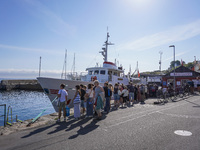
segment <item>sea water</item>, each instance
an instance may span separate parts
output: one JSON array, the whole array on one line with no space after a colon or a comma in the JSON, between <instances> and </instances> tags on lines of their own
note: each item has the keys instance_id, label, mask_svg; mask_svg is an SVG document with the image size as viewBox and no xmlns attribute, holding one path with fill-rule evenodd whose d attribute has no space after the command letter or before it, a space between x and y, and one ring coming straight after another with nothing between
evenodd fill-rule
<instances>
[{"instance_id":1,"label":"sea water","mask_svg":"<svg viewBox=\"0 0 200 150\"><path fill-rule=\"evenodd\" d=\"M8 105L12 107L12 116L15 123L16 114L18 117L18 119L23 120L31 119L36 117L42 110L46 109L46 111L42 114L44 115L54 113L55 111L48 97L43 93L45 92L31 91L18 90L14 90L10 91L0 91L0 104L6 104L6 114L7 112ZM4 107L2 106L0 106L0 116L4 114ZM0 126L3 126L3 123L4 117L0 117Z\"/></svg>"}]
</instances>

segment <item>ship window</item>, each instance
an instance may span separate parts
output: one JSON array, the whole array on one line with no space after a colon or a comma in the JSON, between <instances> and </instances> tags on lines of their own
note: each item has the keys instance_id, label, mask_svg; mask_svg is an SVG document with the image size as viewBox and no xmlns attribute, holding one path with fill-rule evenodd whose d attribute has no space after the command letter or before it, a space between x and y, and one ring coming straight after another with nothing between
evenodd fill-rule
<instances>
[{"instance_id":1,"label":"ship window","mask_svg":"<svg viewBox=\"0 0 200 150\"><path fill-rule=\"evenodd\" d=\"M105 70L101 70L100 73L100 74L105 75Z\"/></svg>"},{"instance_id":2,"label":"ship window","mask_svg":"<svg viewBox=\"0 0 200 150\"><path fill-rule=\"evenodd\" d=\"M92 75L93 71L89 71L89 75Z\"/></svg>"},{"instance_id":3,"label":"ship window","mask_svg":"<svg viewBox=\"0 0 200 150\"><path fill-rule=\"evenodd\" d=\"M99 74L99 70L95 70L94 72L94 76L95 75Z\"/></svg>"}]
</instances>

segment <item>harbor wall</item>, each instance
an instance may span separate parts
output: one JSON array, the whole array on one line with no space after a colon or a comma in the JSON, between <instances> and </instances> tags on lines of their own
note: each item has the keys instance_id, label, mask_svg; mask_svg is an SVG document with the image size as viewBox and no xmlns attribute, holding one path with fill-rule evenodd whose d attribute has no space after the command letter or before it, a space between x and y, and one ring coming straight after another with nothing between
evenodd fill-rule
<instances>
[{"instance_id":1,"label":"harbor wall","mask_svg":"<svg viewBox=\"0 0 200 150\"><path fill-rule=\"evenodd\" d=\"M1 80L0 85L0 90L32 90L43 91L43 90L39 83L35 78L35 80L33 79L31 80Z\"/></svg>"}]
</instances>

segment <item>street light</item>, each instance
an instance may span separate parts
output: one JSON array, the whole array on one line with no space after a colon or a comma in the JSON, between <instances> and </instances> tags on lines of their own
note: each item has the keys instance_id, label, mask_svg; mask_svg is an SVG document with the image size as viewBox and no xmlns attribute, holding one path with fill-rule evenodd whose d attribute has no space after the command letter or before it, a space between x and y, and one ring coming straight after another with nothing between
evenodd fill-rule
<instances>
[{"instance_id":1,"label":"street light","mask_svg":"<svg viewBox=\"0 0 200 150\"><path fill-rule=\"evenodd\" d=\"M174 51L174 97L175 95L175 82L176 84L175 79L175 46L174 45L170 45L169 47L173 47Z\"/></svg>"}]
</instances>

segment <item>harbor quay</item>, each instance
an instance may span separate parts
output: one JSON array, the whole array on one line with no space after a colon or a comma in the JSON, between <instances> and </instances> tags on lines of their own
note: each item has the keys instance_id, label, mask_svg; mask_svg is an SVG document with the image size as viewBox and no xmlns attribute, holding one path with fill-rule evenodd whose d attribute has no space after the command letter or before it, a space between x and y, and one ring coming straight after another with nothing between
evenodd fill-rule
<instances>
[{"instance_id":1,"label":"harbor quay","mask_svg":"<svg viewBox=\"0 0 200 150\"><path fill-rule=\"evenodd\" d=\"M12 149L22 150L31 149L46 149L50 150L57 149L108 149L114 150L127 149L136 149L134 150L149 149L151 150L156 149L172 149L199 150L200 144L199 138L200 134L200 129L199 127L200 119L199 115L200 111L200 98L197 93L186 98L180 98L173 102L170 101L165 104L154 105L154 102L158 99L149 99L145 101L145 104L136 104L132 107L121 108L116 111L114 110L108 114L104 114L102 120L99 121L91 118L81 118L80 120L76 120L70 115L66 121L61 120L61 122L57 123L56 122L57 113L40 117L36 122L29 127L25 126L32 120L28 120L22 124L18 123L12 127L7 127L7 135L6 132L0 137L1 150Z\"/></svg>"}]
</instances>

